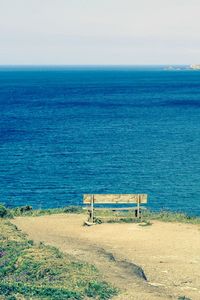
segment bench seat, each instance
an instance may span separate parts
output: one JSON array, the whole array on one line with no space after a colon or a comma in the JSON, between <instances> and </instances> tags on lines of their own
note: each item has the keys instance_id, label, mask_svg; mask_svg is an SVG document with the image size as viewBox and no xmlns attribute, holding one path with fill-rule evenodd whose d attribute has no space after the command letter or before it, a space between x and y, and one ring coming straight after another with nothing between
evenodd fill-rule
<instances>
[{"instance_id":1,"label":"bench seat","mask_svg":"<svg viewBox=\"0 0 200 300\"><path fill-rule=\"evenodd\" d=\"M111 207L113 208L110 207L106 208L105 207L101 208L97 207L93 208L95 211L98 210L103 210L118 211L128 211L132 210L135 211L139 209L135 206L136 207L129 207L115 208ZM92 210L91 207L84 207L83 209L90 211ZM148 208L141 206L140 205L140 209L146 210Z\"/></svg>"}]
</instances>

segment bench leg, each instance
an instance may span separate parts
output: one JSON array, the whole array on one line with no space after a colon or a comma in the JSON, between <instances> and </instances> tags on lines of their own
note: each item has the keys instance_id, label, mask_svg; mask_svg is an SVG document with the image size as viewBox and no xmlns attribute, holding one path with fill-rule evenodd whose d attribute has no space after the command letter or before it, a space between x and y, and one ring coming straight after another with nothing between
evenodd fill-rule
<instances>
[{"instance_id":1,"label":"bench leg","mask_svg":"<svg viewBox=\"0 0 200 300\"><path fill-rule=\"evenodd\" d=\"M92 224L94 221L94 195L92 195L91 208L91 214Z\"/></svg>"},{"instance_id":2,"label":"bench leg","mask_svg":"<svg viewBox=\"0 0 200 300\"><path fill-rule=\"evenodd\" d=\"M141 209L137 210L139 209L135 210L135 217L137 218L141 218L142 213Z\"/></svg>"},{"instance_id":3,"label":"bench leg","mask_svg":"<svg viewBox=\"0 0 200 300\"><path fill-rule=\"evenodd\" d=\"M91 209L88 209L88 221L90 222L92 218Z\"/></svg>"}]
</instances>

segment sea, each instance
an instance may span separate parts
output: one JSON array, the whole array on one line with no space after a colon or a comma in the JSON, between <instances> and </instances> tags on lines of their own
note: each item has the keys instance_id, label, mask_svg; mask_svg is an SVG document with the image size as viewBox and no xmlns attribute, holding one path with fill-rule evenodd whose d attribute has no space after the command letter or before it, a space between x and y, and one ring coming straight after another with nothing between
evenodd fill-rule
<instances>
[{"instance_id":1,"label":"sea","mask_svg":"<svg viewBox=\"0 0 200 300\"><path fill-rule=\"evenodd\" d=\"M166 210L183 212L192 215L200 215L200 71L185 70L165 70L163 66L25 66L0 66L0 202L10 207L30 205L34 208L50 208L71 205L82 205L82 195L86 193L148 193L148 207L154 211Z\"/></svg>"}]
</instances>

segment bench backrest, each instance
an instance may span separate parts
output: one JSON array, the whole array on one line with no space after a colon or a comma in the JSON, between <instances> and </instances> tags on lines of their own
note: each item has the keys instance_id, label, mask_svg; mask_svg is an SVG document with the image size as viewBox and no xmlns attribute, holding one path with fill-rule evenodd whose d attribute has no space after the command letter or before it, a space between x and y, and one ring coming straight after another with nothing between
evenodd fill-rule
<instances>
[{"instance_id":1,"label":"bench backrest","mask_svg":"<svg viewBox=\"0 0 200 300\"><path fill-rule=\"evenodd\" d=\"M91 202L99 204L117 204L140 203L142 204L147 203L147 194L87 194L83 195L83 203L86 204L91 204Z\"/></svg>"}]
</instances>

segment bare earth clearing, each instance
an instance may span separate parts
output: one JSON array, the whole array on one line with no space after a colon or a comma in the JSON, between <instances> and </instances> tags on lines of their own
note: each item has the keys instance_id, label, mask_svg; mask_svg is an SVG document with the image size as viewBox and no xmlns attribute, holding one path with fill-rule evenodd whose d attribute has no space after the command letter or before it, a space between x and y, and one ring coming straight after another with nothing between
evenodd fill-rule
<instances>
[{"instance_id":1,"label":"bare earth clearing","mask_svg":"<svg viewBox=\"0 0 200 300\"><path fill-rule=\"evenodd\" d=\"M176 223L166 223L154 221L152 226L143 227L136 224L103 224L90 227L82 226L86 216L74 214L66 215L59 215L55 215L35 217L19 217L12 221L20 229L27 233L32 240L44 242L57 247L66 253L74 254L82 260L95 264L103 273L106 280L111 282L122 290L119 296L115 297L116 300L127 299L149 300L156 299L176 299L180 296L186 296L193 300L200 300L200 229L199 225L184 224ZM134 264L141 266L147 278L147 282L135 273L141 273Z\"/></svg>"}]
</instances>

